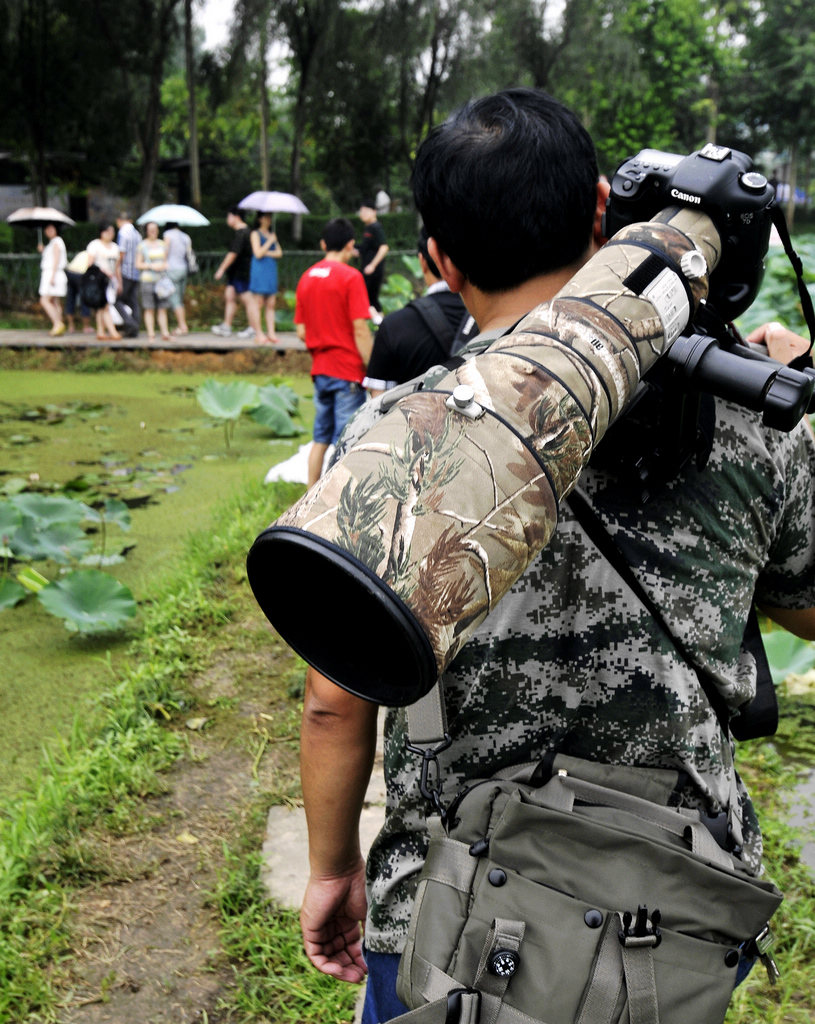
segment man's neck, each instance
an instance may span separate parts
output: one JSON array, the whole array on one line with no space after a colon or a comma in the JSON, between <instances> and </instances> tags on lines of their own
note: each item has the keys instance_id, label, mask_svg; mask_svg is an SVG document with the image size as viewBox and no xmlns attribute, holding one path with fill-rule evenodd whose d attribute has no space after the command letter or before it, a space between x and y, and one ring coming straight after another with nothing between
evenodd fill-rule
<instances>
[{"instance_id":1,"label":"man's neck","mask_svg":"<svg viewBox=\"0 0 815 1024\"><path fill-rule=\"evenodd\" d=\"M577 270L578 266L571 266L555 272L538 276L517 287L504 292L486 293L466 285L462 292L462 296L469 311L478 325L480 331L492 330L500 327L510 327L538 305L548 301L567 283Z\"/></svg>"}]
</instances>

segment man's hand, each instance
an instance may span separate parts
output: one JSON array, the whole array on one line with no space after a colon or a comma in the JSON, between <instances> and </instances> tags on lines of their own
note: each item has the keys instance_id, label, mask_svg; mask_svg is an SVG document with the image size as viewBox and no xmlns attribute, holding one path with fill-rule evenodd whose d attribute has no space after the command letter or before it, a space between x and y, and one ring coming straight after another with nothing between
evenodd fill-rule
<instances>
[{"instance_id":1,"label":"man's hand","mask_svg":"<svg viewBox=\"0 0 815 1024\"><path fill-rule=\"evenodd\" d=\"M801 337L777 322L770 322L762 325L754 330L747 336L746 341L754 344L764 343L770 357L786 365L792 362L797 356L806 354L810 347L810 342L805 338Z\"/></svg>"},{"instance_id":2,"label":"man's hand","mask_svg":"<svg viewBox=\"0 0 815 1024\"><path fill-rule=\"evenodd\" d=\"M361 859L351 874L330 878L310 877L301 909L300 918L305 950L310 961L319 971L343 981L357 983L363 981L367 972L362 953L362 922L366 917L365 874L364 864Z\"/></svg>"}]
</instances>

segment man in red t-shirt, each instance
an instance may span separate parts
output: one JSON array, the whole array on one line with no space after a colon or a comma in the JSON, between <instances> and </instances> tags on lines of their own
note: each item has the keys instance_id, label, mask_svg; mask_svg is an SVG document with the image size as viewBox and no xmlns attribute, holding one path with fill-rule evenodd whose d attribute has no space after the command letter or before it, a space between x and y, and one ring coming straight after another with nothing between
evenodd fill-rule
<instances>
[{"instance_id":1,"label":"man in red t-shirt","mask_svg":"<svg viewBox=\"0 0 815 1024\"><path fill-rule=\"evenodd\" d=\"M315 406L314 439L308 458L308 485L312 486L319 478L325 454L330 444L334 444L353 413L364 403L366 395L362 383L372 347L372 338L368 324L369 308L367 292L362 274L347 264L354 254L354 228L346 218L335 218L325 225L319 242L326 256L304 273L298 284L296 294L295 324L298 336L312 354L312 373Z\"/></svg>"}]
</instances>

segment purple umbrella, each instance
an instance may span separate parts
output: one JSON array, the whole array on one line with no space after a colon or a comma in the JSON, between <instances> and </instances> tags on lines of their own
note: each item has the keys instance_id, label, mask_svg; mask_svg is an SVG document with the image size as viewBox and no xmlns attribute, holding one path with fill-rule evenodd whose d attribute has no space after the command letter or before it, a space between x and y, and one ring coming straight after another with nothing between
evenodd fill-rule
<instances>
[{"instance_id":1,"label":"purple umbrella","mask_svg":"<svg viewBox=\"0 0 815 1024\"><path fill-rule=\"evenodd\" d=\"M276 213L280 212L300 214L308 214L308 209L302 201L293 194L275 191L256 191L245 197L238 205L241 209L267 213Z\"/></svg>"}]
</instances>

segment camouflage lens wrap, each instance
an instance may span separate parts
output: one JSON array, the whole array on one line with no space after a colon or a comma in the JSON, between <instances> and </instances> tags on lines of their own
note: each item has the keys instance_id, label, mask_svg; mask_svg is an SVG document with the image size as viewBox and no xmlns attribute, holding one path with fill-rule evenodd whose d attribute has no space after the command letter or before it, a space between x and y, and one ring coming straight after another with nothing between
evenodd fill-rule
<instances>
[{"instance_id":1,"label":"camouflage lens wrap","mask_svg":"<svg viewBox=\"0 0 815 1024\"><path fill-rule=\"evenodd\" d=\"M297 503L257 539L248 559L249 578L261 607L286 640L312 665L346 689L383 704L406 705L423 695L549 539L556 525L558 502L574 484L594 445L631 398L639 379L687 325L707 285L707 274L685 283L676 271L683 254L699 248L713 270L719 239L707 217L668 210L678 220L631 226L589 261L551 302L534 309L515 330L426 390L402 399ZM323 617L312 627L309 604L275 585L275 579L291 579L303 564L335 593ZM450 397L459 384L470 387L474 403L459 410ZM641 295L623 282L636 280L646 285ZM358 650L348 649L356 634L366 640Z\"/></svg>"}]
</instances>

